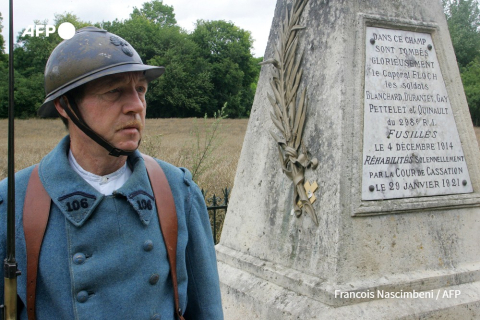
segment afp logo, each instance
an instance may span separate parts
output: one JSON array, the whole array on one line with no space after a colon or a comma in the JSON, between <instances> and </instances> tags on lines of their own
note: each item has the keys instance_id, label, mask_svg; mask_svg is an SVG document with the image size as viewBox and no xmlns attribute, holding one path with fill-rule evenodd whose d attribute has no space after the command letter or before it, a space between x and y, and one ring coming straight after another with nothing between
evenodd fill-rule
<instances>
[{"instance_id":1,"label":"afp logo","mask_svg":"<svg viewBox=\"0 0 480 320\"><path fill-rule=\"evenodd\" d=\"M28 35L32 37L38 37L44 34L47 38L51 34L55 33L56 29L54 25L30 25L23 31L22 37ZM73 37L75 33L75 29L74 25L68 22L63 22L58 28L58 34L61 38L65 40L69 39Z\"/></svg>"}]
</instances>

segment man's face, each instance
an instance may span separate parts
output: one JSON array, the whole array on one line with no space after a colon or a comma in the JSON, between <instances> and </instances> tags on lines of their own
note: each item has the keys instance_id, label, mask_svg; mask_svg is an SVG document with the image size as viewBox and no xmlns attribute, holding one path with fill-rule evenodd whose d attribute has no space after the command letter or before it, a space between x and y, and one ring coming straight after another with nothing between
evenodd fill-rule
<instances>
[{"instance_id":1,"label":"man's face","mask_svg":"<svg viewBox=\"0 0 480 320\"><path fill-rule=\"evenodd\" d=\"M98 79L88 83L85 86L83 98L78 103L79 110L86 123L97 133L115 147L127 151L132 151L136 149L140 142L145 124L146 106L145 95L149 84L141 72L131 72L107 76Z\"/></svg>"}]
</instances>

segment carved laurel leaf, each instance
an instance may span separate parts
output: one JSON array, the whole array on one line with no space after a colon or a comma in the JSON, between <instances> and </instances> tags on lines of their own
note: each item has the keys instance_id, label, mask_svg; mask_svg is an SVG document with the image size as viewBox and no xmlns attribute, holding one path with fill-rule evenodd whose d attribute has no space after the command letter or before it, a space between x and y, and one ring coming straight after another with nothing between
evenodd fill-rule
<instances>
[{"instance_id":1,"label":"carved laurel leaf","mask_svg":"<svg viewBox=\"0 0 480 320\"><path fill-rule=\"evenodd\" d=\"M279 66L279 64L277 60L272 58L273 59L269 59L259 63L259 65L273 64L277 69Z\"/></svg>"},{"instance_id":2,"label":"carved laurel leaf","mask_svg":"<svg viewBox=\"0 0 480 320\"><path fill-rule=\"evenodd\" d=\"M280 132L280 136L271 131L270 132L277 143L278 152L283 171L294 184L294 207L296 215L301 215L303 210L311 216L313 221L318 225L318 221L314 209L307 196L303 185L305 169L315 162L315 167L318 162L315 158L310 162L307 151L302 141L302 137L305 125L307 104L306 88L298 95L303 72L301 67L304 51L299 55L297 53L300 41L297 35L299 31L306 28L299 24L299 20L308 0L293 0L293 7L285 6L285 15L280 27L279 41L274 48L274 57L260 64L270 64L274 66L272 79L270 83L273 95L267 94L268 99L273 108L270 114L273 123ZM302 203L302 210L296 204L298 200ZM298 149L302 146L302 151Z\"/></svg>"},{"instance_id":3,"label":"carved laurel leaf","mask_svg":"<svg viewBox=\"0 0 480 320\"><path fill-rule=\"evenodd\" d=\"M268 93L267 92L267 97L269 100L272 106L273 107L275 108L277 104L277 103L274 97L273 97Z\"/></svg>"},{"instance_id":4,"label":"carved laurel leaf","mask_svg":"<svg viewBox=\"0 0 480 320\"><path fill-rule=\"evenodd\" d=\"M303 75L303 69L300 69L297 73L295 77L294 84L293 83L294 88L298 89L301 79Z\"/></svg>"},{"instance_id":5,"label":"carved laurel leaf","mask_svg":"<svg viewBox=\"0 0 480 320\"><path fill-rule=\"evenodd\" d=\"M296 31L301 30L306 28L306 27L298 25L294 26L293 26L291 30L292 31Z\"/></svg>"},{"instance_id":6,"label":"carved laurel leaf","mask_svg":"<svg viewBox=\"0 0 480 320\"><path fill-rule=\"evenodd\" d=\"M292 42L288 44L286 54L286 61L289 61L294 59L294 55L296 52L298 41L298 37L295 36Z\"/></svg>"},{"instance_id":7,"label":"carved laurel leaf","mask_svg":"<svg viewBox=\"0 0 480 320\"><path fill-rule=\"evenodd\" d=\"M303 132L306 116L306 106L307 102L305 96L306 90L304 89L302 93L301 102L301 109L300 107L296 115L300 117L299 118L298 127L296 131L296 139L294 147L297 151L301 141L301 139Z\"/></svg>"},{"instance_id":8,"label":"carved laurel leaf","mask_svg":"<svg viewBox=\"0 0 480 320\"><path fill-rule=\"evenodd\" d=\"M292 88L295 84L296 78L297 80L298 71L301 62L303 58L303 52L302 54L297 60L290 72L287 76L287 80L289 83L293 83Z\"/></svg>"},{"instance_id":9,"label":"carved laurel leaf","mask_svg":"<svg viewBox=\"0 0 480 320\"><path fill-rule=\"evenodd\" d=\"M283 65L283 55L281 54L282 48L279 46L277 46L275 52L275 59L279 62L279 66L278 69L281 69Z\"/></svg>"},{"instance_id":10,"label":"carved laurel leaf","mask_svg":"<svg viewBox=\"0 0 480 320\"><path fill-rule=\"evenodd\" d=\"M276 127L281 131L284 131L285 130L281 121L278 120L272 112L270 112L271 118Z\"/></svg>"},{"instance_id":11,"label":"carved laurel leaf","mask_svg":"<svg viewBox=\"0 0 480 320\"><path fill-rule=\"evenodd\" d=\"M273 90L275 97L276 101L279 101L277 102L282 103L283 101L282 97L281 97L278 89L276 85L275 86L275 81L271 81L271 86Z\"/></svg>"},{"instance_id":12,"label":"carved laurel leaf","mask_svg":"<svg viewBox=\"0 0 480 320\"><path fill-rule=\"evenodd\" d=\"M294 6L294 16L292 20L297 22L304 9L306 5L307 1L298 1ZM298 4L298 8L297 6Z\"/></svg>"},{"instance_id":13,"label":"carved laurel leaf","mask_svg":"<svg viewBox=\"0 0 480 320\"><path fill-rule=\"evenodd\" d=\"M303 72L303 70L300 70L296 77L295 82L293 85L292 91L295 92L297 92Z\"/></svg>"},{"instance_id":14,"label":"carved laurel leaf","mask_svg":"<svg viewBox=\"0 0 480 320\"><path fill-rule=\"evenodd\" d=\"M291 60L288 60L286 68L286 76L285 76L288 88L293 86L293 83L291 75L291 71L294 63L294 59L289 59Z\"/></svg>"},{"instance_id":15,"label":"carved laurel leaf","mask_svg":"<svg viewBox=\"0 0 480 320\"><path fill-rule=\"evenodd\" d=\"M270 133L277 143L279 145L283 145L281 144L285 145L286 143L284 139L280 137L272 131L270 129Z\"/></svg>"},{"instance_id":16,"label":"carved laurel leaf","mask_svg":"<svg viewBox=\"0 0 480 320\"><path fill-rule=\"evenodd\" d=\"M293 100L289 105L289 125L292 129L294 127L295 115L295 105ZM295 133L295 130L293 130L293 133Z\"/></svg>"},{"instance_id":17,"label":"carved laurel leaf","mask_svg":"<svg viewBox=\"0 0 480 320\"><path fill-rule=\"evenodd\" d=\"M303 59L304 51L302 51L302 53L296 63L295 66L291 72L291 77L295 78L294 79L298 79L298 83L300 77L296 76L298 75L299 68L301 63ZM295 84L295 80L294 81Z\"/></svg>"},{"instance_id":18,"label":"carved laurel leaf","mask_svg":"<svg viewBox=\"0 0 480 320\"><path fill-rule=\"evenodd\" d=\"M267 96L274 110L276 118L280 120L282 119L281 110L280 110L276 101L271 95L267 93Z\"/></svg>"}]
</instances>

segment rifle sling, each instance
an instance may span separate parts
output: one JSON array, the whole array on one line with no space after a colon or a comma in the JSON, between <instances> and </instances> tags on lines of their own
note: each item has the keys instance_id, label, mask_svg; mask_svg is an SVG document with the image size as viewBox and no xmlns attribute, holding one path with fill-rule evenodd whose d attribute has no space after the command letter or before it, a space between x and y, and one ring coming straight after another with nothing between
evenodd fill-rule
<instances>
[{"instance_id":1,"label":"rifle sling","mask_svg":"<svg viewBox=\"0 0 480 320\"><path fill-rule=\"evenodd\" d=\"M27 188L24 204L23 219L23 224L25 236L27 255L27 311L29 320L35 320L35 306L36 284L40 250L48 221L50 211L51 199L42 184L39 177L37 165L32 172ZM175 313L179 320L184 320L179 303L178 289L176 269L176 254L178 227L175 205L172 193L165 175L161 167L152 157L142 154L153 191L155 199L160 226L166 247L174 291Z\"/></svg>"},{"instance_id":2,"label":"rifle sling","mask_svg":"<svg viewBox=\"0 0 480 320\"><path fill-rule=\"evenodd\" d=\"M170 272L172 280L174 292L175 313L179 320L184 320L179 302L178 285L177 281L176 262L178 227L177 215L173 195L167 179L161 167L156 160L149 156L144 154L142 154L154 195L161 230L166 247L170 268Z\"/></svg>"},{"instance_id":3,"label":"rifle sling","mask_svg":"<svg viewBox=\"0 0 480 320\"><path fill-rule=\"evenodd\" d=\"M23 225L26 245L27 259L27 309L28 319L35 320L35 301L39 255L41 246L48 221L51 203L51 199L42 184L39 177L37 164L32 172L29 181L24 202L23 219Z\"/></svg>"}]
</instances>

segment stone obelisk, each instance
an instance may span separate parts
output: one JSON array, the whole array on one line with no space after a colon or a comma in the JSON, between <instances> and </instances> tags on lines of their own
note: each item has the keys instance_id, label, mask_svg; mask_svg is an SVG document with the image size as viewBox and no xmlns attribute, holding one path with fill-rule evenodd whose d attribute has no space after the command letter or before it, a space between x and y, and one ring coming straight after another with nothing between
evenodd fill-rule
<instances>
[{"instance_id":1,"label":"stone obelisk","mask_svg":"<svg viewBox=\"0 0 480 320\"><path fill-rule=\"evenodd\" d=\"M226 319L388 319L392 318L453 319L471 319L480 317L480 157L441 1L437 0L348 0L338 1L316 0L278 0L269 40L236 176L231 199L217 252Z\"/></svg>"}]
</instances>

